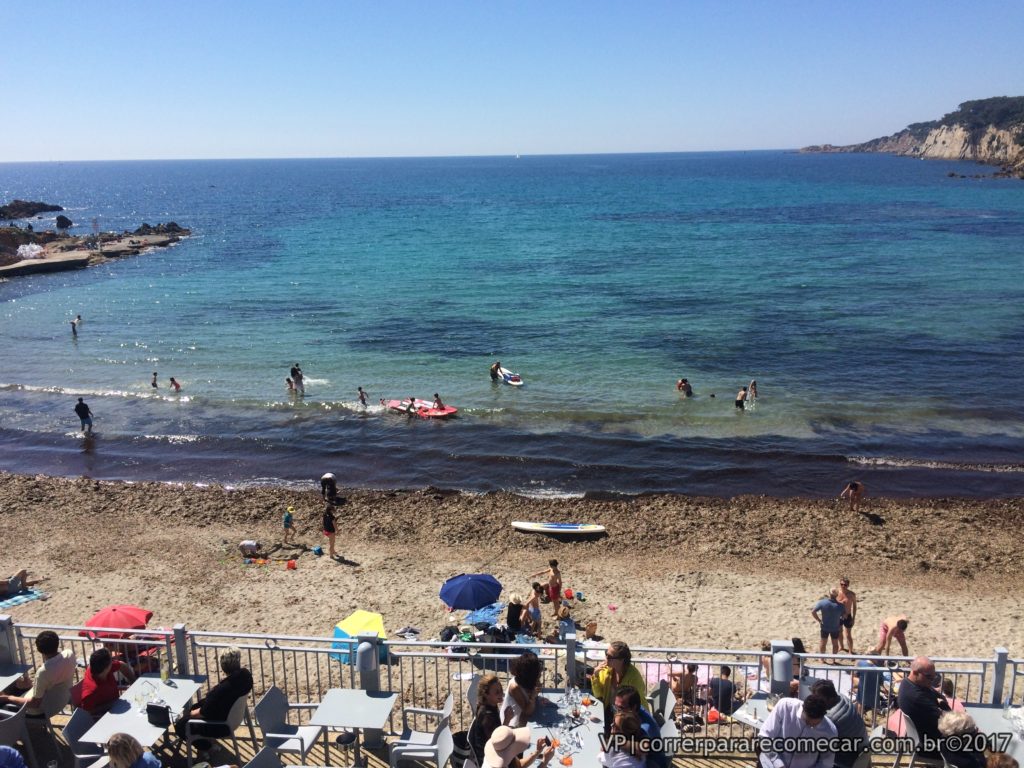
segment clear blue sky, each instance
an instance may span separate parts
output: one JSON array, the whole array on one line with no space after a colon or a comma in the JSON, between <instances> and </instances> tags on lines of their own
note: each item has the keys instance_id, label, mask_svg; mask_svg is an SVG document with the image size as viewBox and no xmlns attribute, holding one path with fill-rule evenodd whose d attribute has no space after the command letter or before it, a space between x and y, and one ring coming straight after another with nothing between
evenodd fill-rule
<instances>
[{"instance_id":1,"label":"clear blue sky","mask_svg":"<svg viewBox=\"0 0 1024 768\"><path fill-rule=\"evenodd\" d=\"M0 56L4 95L0 126L0 161L102 159L457 155L716 150L790 148L815 143L852 143L891 133L913 122L937 118L967 99L1024 94L1024 1L904 1L641 0L391 1L266 0L157 2L146 0L5 0L0 12L4 33Z\"/></svg>"}]
</instances>

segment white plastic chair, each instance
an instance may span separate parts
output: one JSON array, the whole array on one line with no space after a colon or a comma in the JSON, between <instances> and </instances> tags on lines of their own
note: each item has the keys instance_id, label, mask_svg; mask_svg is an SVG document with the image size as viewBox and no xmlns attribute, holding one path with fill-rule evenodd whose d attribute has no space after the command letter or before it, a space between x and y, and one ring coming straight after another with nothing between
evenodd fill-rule
<instances>
[{"instance_id":1,"label":"white plastic chair","mask_svg":"<svg viewBox=\"0 0 1024 768\"><path fill-rule=\"evenodd\" d=\"M917 763L932 768L941 768L946 762L941 758L922 757L918 751L921 745L921 741L918 729L909 716L904 712L902 715L907 738L913 742L913 749L908 767L911 768ZM901 757L898 755L897 763Z\"/></svg>"},{"instance_id":2,"label":"white plastic chair","mask_svg":"<svg viewBox=\"0 0 1024 768\"><path fill-rule=\"evenodd\" d=\"M229 735L233 744L235 755L239 755L239 748L235 732L244 720L247 725L254 745L256 741L255 734L248 711L247 704L248 693L239 697L232 706L226 721L209 721L196 718L187 720L185 736L188 768L192 768L193 764L192 749L193 742L199 739L217 740L228 736L215 737L193 732L193 727L199 725L218 726L224 726L230 731Z\"/></svg>"},{"instance_id":3,"label":"white plastic chair","mask_svg":"<svg viewBox=\"0 0 1024 768\"><path fill-rule=\"evenodd\" d=\"M392 744L389 755L389 764L391 768L397 768L403 760L434 763L438 768L444 768L451 758L454 748L453 736L449 725L450 719L446 717L441 720L430 744Z\"/></svg>"},{"instance_id":4,"label":"white plastic chair","mask_svg":"<svg viewBox=\"0 0 1024 768\"><path fill-rule=\"evenodd\" d=\"M265 746L256 753L251 761L250 760L243 768L284 768L277 751L273 747Z\"/></svg>"},{"instance_id":5,"label":"white plastic chair","mask_svg":"<svg viewBox=\"0 0 1024 768\"><path fill-rule=\"evenodd\" d=\"M481 674L473 674L470 681L470 684L467 690L467 698L471 713L475 713L477 708L479 684L481 679Z\"/></svg>"},{"instance_id":6,"label":"white plastic chair","mask_svg":"<svg viewBox=\"0 0 1024 768\"><path fill-rule=\"evenodd\" d=\"M450 727L450 720L454 703L453 695L449 693L441 710L411 707L403 708L403 732L399 739L389 746L389 763L392 768L396 768L402 760L411 760L435 762L438 768L442 768L449 759L454 748L454 743ZM409 724L409 714L427 717L437 721L436 727L431 731L416 731Z\"/></svg>"},{"instance_id":7,"label":"white plastic chair","mask_svg":"<svg viewBox=\"0 0 1024 768\"><path fill-rule=\"evenodd\" d=\"M19 740L23 743L30 768L38 768L38 765L25 719L26 703L15 713L0 718L0 745L15 746Z\"/></svg>"},{"instance_id":8,"label":"white plastic chair","mask_svg":"<svg viewBox=\"0 0 1024 768\"><path fill-rule=\"evenodd\" d=\"M102 748L98 745L80 741L81 737L90 729L95 722L92 717L86 710L79 708L74 713L62 730L62 737L70 749L74 760L74 768L84 768L93 764L103 755Z\"/></svg>"},{"instance_id":9,"label":"white plastic chair","mask_svg":"<svg viewBox=\"0 0 1024 768\"><path fill-rule=\"evenodd\" d=\"M284 752L299 754L302 764L320 736L324 737L325 753L328 748L326 729L321 726L301 726L291 725L287 722L289 707L287 697L283 691L276 686L271 686L255 706L255 718L264 736L264 746L273 748L280 753Z\"/></svg>"}]
</instances>

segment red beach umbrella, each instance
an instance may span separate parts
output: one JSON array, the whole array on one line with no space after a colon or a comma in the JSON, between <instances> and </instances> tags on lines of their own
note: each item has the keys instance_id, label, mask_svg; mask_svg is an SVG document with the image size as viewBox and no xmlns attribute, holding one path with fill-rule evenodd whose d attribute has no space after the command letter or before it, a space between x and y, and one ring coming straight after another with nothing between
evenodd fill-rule
<instances>
[{"instance_id":1,"label":"red beach umbrella","mask_svg":"<svg viewBox=\"0 0 1024 768\"><path fill-rule=\"evenodd\" d=\"M150 610L132 605L110 605L100 610L87 621L85 626L90 627L117 628L129 630L138 630L145 629L153 614ZM82 629L78 634L83 637L124 639L129 637L133 632L90 632Z\"/></svg>"}]
</instances>

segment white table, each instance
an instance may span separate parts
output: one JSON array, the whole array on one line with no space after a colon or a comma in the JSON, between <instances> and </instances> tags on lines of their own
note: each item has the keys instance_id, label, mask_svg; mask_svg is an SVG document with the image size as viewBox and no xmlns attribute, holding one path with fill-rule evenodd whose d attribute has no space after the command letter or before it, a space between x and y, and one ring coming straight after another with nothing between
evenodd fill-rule
<instances>
[{"instance_id":1,"label":"white table","mask_svg":"<svg viewBox=\"0 0 1024 768\"><path fill-rule=\"evenodd\" d=\"M328 728L361 730L368 729L382 729L386 726L397 698L397 694L389 692L370 692L360 689L330 689L311 717L309 724ZM360 740L358 736L354 744L354 765L361 766Z\"/></svg>"},{"instance_id":2,"label":"white table","mask_svg":"<svg viewBox=\"0 0 1024 768\"><path fill-rule=\"evenodd\" d=\"M85 742L105 745L113 735L120 732L131 734L145 747L152 747L168 729L152 725L148 722L145 706L148 702L162 700L172 709L172 720L186 708L205 680L205 676L172 676L167 684L162 683L158 674L140 676L113 705L80 739Z\"/></svg>"},{"instance_id":3,"label":"white table","mask_svg":"<svg viewBox=\"0 0 1024 768\"><path fill-rule=\"evenodd\" d=\"M998 734L1012 734L1012 738L1005 748L1006 753L1017 760L1019 764L1024 764L1024 742L1021 737L1013 733L1012 723L1002 717L1002 708L993 706L974 705L965 707L966 712L974 719L980 732L987 735ZM997 742L996 746L1003 746Z\"/></svg>"},{"instance_id":4,"label":"white table","mask_svg":"<svg viewBox=\"0 0 1024 768\"><path fill-rule=\"evenodd\" d=\"M21 678L31 667L19 664L5 664L0 666L0 693Z\"/></svg>"},{"instance_id":5,"label":"white table","mask_svg":"<svg viewBox=\"0 0 1024 768\"><path fill-rule=\"evenodd\" d=\"M756 730L760 730L768 716L767 701L768 695L761 691L752 695L739 707L728 716L735 720Z\"/></svg>"},{"instance_id":6,"label":"white table","mask_svg":"<svg viewBox=\"0 0 1024 768\"><path fill-rule=\"evenodd\" d=\"M569 726L569 733L580 737L582 749L573 749L570 753L577 768L591 768L599 765L598 758L601 750L600 739L604 732L604 706L600 700L591 695L592 702L589 707L579 706L581 719L573 723L568 713L561 711L566 693L562 690L554 690L542 690L541 694L547 703L539 704L530 720L531 730L531 740L534 745L540 736L546 736L551 739L562 739L561 730L564 724ZM550 765L555 766L564 755L558 749Z\"/></svg>"}]
</instances>

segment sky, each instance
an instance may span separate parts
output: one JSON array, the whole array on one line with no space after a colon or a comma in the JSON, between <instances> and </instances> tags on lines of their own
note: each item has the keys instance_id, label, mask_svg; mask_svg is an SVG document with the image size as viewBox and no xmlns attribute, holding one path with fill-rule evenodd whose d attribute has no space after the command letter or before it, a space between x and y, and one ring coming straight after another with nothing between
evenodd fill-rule
<instances>
[{"instance_id":1,"label":"sky","mask_svg":"<svg viewBox=\"0 0 1024 768\"><path fill-rule=\"evenodd\" d=\"M890 134L911 123L939 118L967 99L1024 95L1024 1L880 0L790 2L786 0L520 0L506 2L427 0L265 0L152 2L148 0L4 0L0 12L4 32L0 63L5 88L0 121L0 162L142 159L494 155L785 149L820 143L851 144Z\"/></svg>"}]
</instances>

